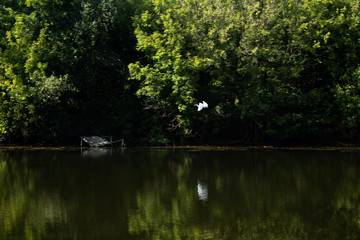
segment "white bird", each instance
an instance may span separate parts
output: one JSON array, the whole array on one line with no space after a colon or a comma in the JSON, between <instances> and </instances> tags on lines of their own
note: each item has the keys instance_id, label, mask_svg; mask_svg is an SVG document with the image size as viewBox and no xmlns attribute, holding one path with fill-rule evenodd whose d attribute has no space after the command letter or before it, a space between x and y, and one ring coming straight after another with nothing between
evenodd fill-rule
<instances>
[{"instance_id":1,"label":"white bird","mask_svg":"<svg viewBox=\"0 0 360 240\"><path fill-rule=\"evenodd\" d=\"M198 107L198 109L197 111L200 111L204 108L208 108L208 104L204 101L203 101L198 104L196 104L194 105Z\"/></svg>"}]
</instances>

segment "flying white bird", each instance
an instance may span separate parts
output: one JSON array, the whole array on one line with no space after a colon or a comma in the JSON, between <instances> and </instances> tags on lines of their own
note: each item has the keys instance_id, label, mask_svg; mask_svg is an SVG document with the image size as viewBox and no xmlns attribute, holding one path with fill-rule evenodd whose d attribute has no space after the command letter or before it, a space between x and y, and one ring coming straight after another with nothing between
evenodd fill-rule
<instances>
[{"instance_id":1,"label":"flying white bird","mask_svg":"<svg viewBox=\"0 0 360 240\"><path fill-rule=\"evenodd\" d=\"M198 109L197 111L200 111L204 108L208 108L208 104L204 101L203 101L198 104L196 104L194 105L198 107Z\"/></svg>"}]
</instances>

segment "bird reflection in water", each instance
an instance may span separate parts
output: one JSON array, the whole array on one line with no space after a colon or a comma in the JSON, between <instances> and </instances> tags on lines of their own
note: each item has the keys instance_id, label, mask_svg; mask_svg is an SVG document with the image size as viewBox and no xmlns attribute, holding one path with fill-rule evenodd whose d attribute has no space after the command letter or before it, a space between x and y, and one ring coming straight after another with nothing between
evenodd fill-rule
<instances>
[{"instance_id":1,"label":"bird reflection in water","mask_svg":"<svg viewBox=\"0 0 360 240\"><path fill-rule=\"evenodd\" d=\"M207 185L203 183L198 180L197 185L197 193L199 200L206 201L207 201L208 197L208 189Z\"/></svg>"}]
</instances>

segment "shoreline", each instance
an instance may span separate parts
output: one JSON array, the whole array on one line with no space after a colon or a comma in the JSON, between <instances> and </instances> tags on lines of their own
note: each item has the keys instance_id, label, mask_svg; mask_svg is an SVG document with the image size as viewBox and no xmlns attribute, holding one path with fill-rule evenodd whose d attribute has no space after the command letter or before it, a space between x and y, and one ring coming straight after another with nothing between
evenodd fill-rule
<instances>
[{"instance_id":1,"label":"shoreline","mask_svg":"<svg viewBox=\"0 0 360 240\"><path fill-rule=\"evenodd\" d=\"M14 145L10 146L4 145L0 145L0 150L29 151L67 151L89 149L97 150L98 149L115 149L113 150L122 149L161 149L172 150L170 149L179 150L202 151L335 151L356 152L360 152L360 146L296 146L292 147L276 146L270 146L268 145L260 146L201 146L191 145L193 146L138 146L122 147L118 146L110 147L90 147L60 146L34 146Z\"/></svg>"}]
</instances>

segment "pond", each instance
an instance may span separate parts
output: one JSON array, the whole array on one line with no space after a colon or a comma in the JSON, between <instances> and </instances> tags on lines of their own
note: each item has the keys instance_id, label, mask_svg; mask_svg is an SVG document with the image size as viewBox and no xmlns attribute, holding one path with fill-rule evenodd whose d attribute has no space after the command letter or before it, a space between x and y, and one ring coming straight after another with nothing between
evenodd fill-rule
<instances>
[{"instance_id":1,"label":"pond","mask_svg":"<svg viewBox=\"0 0 360 240\"><path fill-rule=\"evenodd\" d=\"M279 151L237 150L155 149L129 149L93 149L54 151L47 150L37 151L20 151L0 150L0 239L195 239L360 239L360 152L283 150Z\"/></svg>"}]
</instances>

